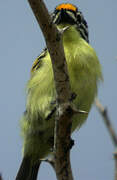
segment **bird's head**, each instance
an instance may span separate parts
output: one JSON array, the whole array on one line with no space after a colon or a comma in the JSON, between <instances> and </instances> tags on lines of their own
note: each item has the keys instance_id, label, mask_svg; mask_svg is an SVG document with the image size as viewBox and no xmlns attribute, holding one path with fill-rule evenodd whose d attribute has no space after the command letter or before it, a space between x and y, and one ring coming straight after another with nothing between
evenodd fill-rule
<instances>
[{"instance_id":1,"label":"bird's head","mask_svg":"<svg viewBox=\"0 0 117 180\"><path fill-rule=\"evenodd\" d=\"M62 25L62 24L67 26L70 25L76 25L77 30L79 31L83 39L84 39L88 42L89 42L88 33L88 26L86 21L83 16L83 15L76 6L73 5L68 3L64 3L66 4L61 4L57 6L52 14L52 19L54 24L58 25Z\"/></svg>"}]
</instances>

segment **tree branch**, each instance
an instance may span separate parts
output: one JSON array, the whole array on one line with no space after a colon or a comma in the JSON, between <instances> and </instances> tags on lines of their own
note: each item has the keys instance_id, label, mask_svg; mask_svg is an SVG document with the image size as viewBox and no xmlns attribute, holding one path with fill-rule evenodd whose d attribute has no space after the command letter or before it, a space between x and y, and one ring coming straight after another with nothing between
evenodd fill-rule
<instances>
[{"instance_id":1,"label":"tree branch","mask_svg":"<svg viewBox=\"0 0 117 180\"><path fill-rule=\"evenodd\" d=\"M71 105L69 101L71 95L70 88L68 73L67 67L65 59L64 51L62 42L62 38L61 34L57 29L53 23L52 25L52 21L47 10L43 1L41 0L28 0L29 3L38 22L44 35L45 39L51 58L53 69L55 84L56 91L57 95L57 104L58 108L57 109L57 113L55 129L54 145L55 149L55 167L57 178L59 180L73 180L70 162L70 151L71 143L70 145L71 140L70 138L72 121L71 120L72 114L73 116L73 111Z\"/></svg>"},{"instance_id":2,"label":"tree branch","mask_svg":"<svg viewBox=\"0 0 117 180\"><path fill-rule=\"evenodd\" d=\"M70 150L72 146L72 141L70 137L71 131L72 120L71 119L72 115L73 115L71 107L66 105L66 107L65 108L65 105L59 107L58 116L55 123L55 166L57 178L59 180L73 180L72 171L71 172L70 155Z\"/></svg>"},{"instance_id":3,"label":"tree branch","mask_svg":"<svg viewBox=\"0 0 117 180\"><path fill-rule=\"evenodd\" d=\"M45 40L51 57L53 67L53 71L55 80L55 84L57 93L57 96L59 103L67 103L70 96L70 89L68 73L67 68L63 46L62 42L62 38L61 34L54 24L53 24L50 16L46 7L45 6L44 2L41 0L28 0L29 3L37 20L44 35ZM62 94L61 92L62 90Z\"/></svg>"}]
</instances>

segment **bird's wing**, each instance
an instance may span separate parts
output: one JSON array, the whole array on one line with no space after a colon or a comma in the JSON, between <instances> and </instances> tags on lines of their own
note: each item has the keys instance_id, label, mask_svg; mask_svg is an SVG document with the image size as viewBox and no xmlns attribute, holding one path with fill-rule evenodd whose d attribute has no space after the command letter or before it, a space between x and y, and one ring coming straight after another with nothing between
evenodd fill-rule
<instances>
[{"instance_id":1,"label":"bird's wing","mask_svg":"<svg viewBox=\"0 0 117 180\"><path fill-rule=\"evenodd\" d=\"M40 68L42 64L42 59L46 56L47 52L47 48L45 48L41 54L37 57L33 63L31 70L31 74Z\"/></svg>"}]
</instances>

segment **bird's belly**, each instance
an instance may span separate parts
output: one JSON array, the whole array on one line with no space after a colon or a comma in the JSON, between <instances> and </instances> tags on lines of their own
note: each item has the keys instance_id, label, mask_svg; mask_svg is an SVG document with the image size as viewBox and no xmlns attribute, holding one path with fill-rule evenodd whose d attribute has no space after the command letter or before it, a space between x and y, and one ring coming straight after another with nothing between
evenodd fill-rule
<instances>
[{"instance_id":1,"label":"bird's belly","mask_svg":"<svg viewBox=\"0 0 117 180\"><path fill-rule=\"evenodd\" d=\"M78 73L77 71L77 75L71 77L73 78L70 80L72 92L76 94L76 97L74 101L72 102L74 103L76 108L80 110L82 110L88 112L87 114L76 114L73 118L72 126L72 130L73 132L76 128L80 128L80 127L84 122L86 119L91 108L91 106L93 102L97 92L97 82L95 77L90 74L87 77L87 74L80 72Z\"/></svg>"}]
</instances>

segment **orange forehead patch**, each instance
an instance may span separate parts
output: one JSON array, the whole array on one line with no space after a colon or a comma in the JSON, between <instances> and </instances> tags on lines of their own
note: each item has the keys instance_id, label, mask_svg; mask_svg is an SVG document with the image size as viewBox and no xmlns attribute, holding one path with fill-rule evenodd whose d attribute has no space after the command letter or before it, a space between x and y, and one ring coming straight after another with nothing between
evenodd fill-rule
<instances>
[{"instance_id":1,"label":"orange forehead patch","mask_svg":"<svg viewBox=\"0 0 117 180\"><path fill-rule=\"evenodd\" d=\"M56 9L57 10L65 9L68 10L76 11L77 9L74 5L70 4L61 4L57 6Z\"/></svg>"}]
</instances>

